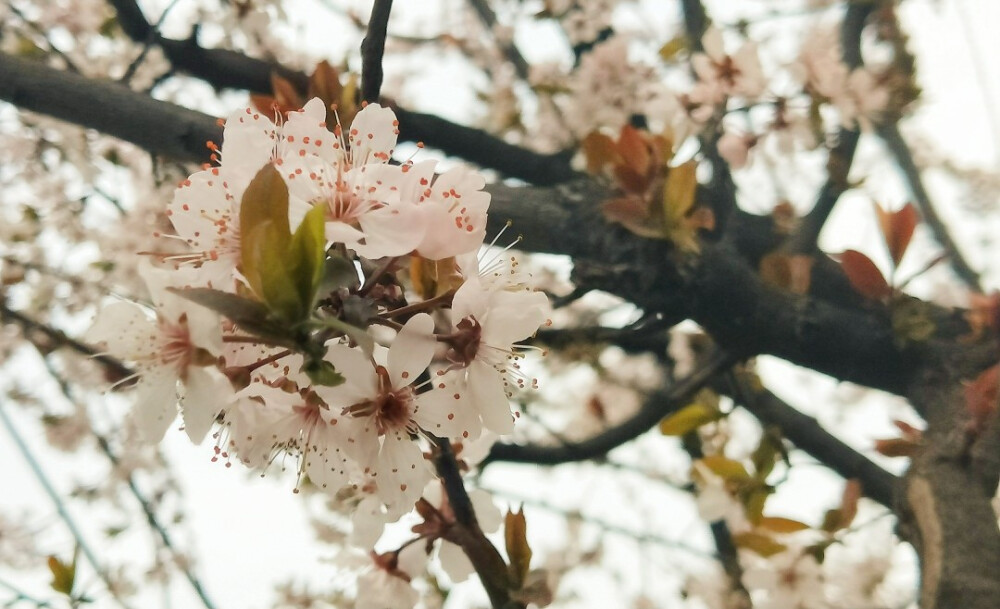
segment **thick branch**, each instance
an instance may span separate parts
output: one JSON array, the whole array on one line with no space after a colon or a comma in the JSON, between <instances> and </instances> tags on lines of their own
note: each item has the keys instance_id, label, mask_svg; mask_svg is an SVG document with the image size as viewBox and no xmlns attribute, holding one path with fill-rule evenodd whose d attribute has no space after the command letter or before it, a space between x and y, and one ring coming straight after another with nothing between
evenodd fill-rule
<instances>
[{"instance_id":1,"label":"thick branch","mask_svg":"<svg viewBox=\"0 0 1000 609\"><path fill-rule=\"evenodd\" d=\"M823 302L798 296L764 285L736 251L725 245L706 245L699 256L681 256L666 242L639 239L620 227L607 225L596 204L608 196L605 188L591 181L578 181L550 188L517 188L496 184L489 186L494 198L489 230L497 233L509 217L524 236L523 249L570 255L577 261L577 278L591 288L617 294L652 313L687 316L702 324L724 347L742 356L765 352L839 378L900 393L919 356L912 348L905 353L896 347L889 317L884 312L843 309ZM206 158L205 140L219 141L220 129L210 116L149 98L112 83L90 80L0 53L0 97L27 109L45 113L131 141L152 150L191 160Z\"/></svg>"},{"instance_id":2,"label":"thick branch","mask_svg":"<svg viewBox=\"0 0 1000 609\"><path fill-rule=\"evenodd\" d=\"M495 170L505 176L540 185L549 185L567 181L579 176L570 168L568 156L561 154L540 154L510 144L484 131L456 124L438 117L394 107L400 122L400 138L405 141L418 141L486 168ZM151 35L162 49L174 68L205 81L217 88L232 88L267 94L272 94L271 77L274 73L289 81L300 93L305 94L308 87L308 76L300 71L293 70L276 63L253 58L229 50L207 49L200 46L195 37L183 41L164 38L154 31L133 0L109 0L116 9L124 31L136 42L146 43Z\"/></svg>"},{"instance_id":3,"label":"thick branch","mask_svg":"<svg viewBox=\"0 0 1000 609\"><path fill-rule=\"evenodd\" d=\"M997 485L997 471L993 471L990 481L984 481L976 460L970 455L969 416L965 406L965 389L960 379L970 373L968 359L960 354L958 360L943 361L939 368L925 370L920 383L914 386L911 401L921 404L929 419L922 452L915 457L907 475L900 513L902 536L912 542L920 558L922 583L920 604L922 609L943 609L955 607L966 609L994 609L1000 596L1000 572L994 566L1000 564L1000 530L990 502Z\"/></svg>"}]
</instances>

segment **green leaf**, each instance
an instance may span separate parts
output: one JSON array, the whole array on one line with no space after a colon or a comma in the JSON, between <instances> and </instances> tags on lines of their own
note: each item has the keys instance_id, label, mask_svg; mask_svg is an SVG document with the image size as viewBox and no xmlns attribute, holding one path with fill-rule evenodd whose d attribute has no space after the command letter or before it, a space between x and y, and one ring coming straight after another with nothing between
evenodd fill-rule
<instances>
[{"instance_id":1,"label":"green leaf","mask_svg":"<svg viewBox=\"0 0 1000 609\"><path fill-rule=\"evenodd\" d=\"M300 319L305 317L314 306L318 289L323 279L325 271L326 244L325 237L325 205L315 205L305 216L293 235L289 246L287 260L288 272L297 289L300 302L305 305L306 309Z\"/></svg>"},{"instance_id":2,"label":"green leaf","mask_svg":"<svg viewBox=\"0 0 1000 609\"><path fill-rule=\"evenodd\" d=\"M288 322L299 322L307 316L312 303L311 298L319 281L321 262L316 262L315 220L304 221L305 227L300 226L294 238L290 231L288 216L289 196L287 186L273 165L268 164L261 169L249 184L241 201L240 218L242 272L254 293L278 316Z\"/></svg>"},{"instance_id":3,"label":"green leaf","mask_svg":"<svg viewBox=\"0 0 1000 609\"><path fill-rule=\"evenodd\" d=\"M325 360L318 360L312 359L305 362L301 369L315 385L332 386L337 386L344 383L345 379L335 368L331 363Z\"/></svg>"},{"instance_id":4,"label":"green leaf","mask_svg":"<svg viewBox=\"0 0 1000 609\"><path fill-rule=\"evenodd\" d=\"M523 585L528 574L532 552L527 542L526 535L526 520L521 509L516 514L508 510L505 520L505 541L507 553L510 561L509 570L514 589L520 589Z\"/></svg>"},{"instance_id":5,"label":"green leaf","mask_svg":"<svg viewBox=\"0 0 1000 609\"><path fill-rule=\"evenodd\" d=\"M361 284L357 269L353 261L340 255L331 255L325 262L323 278L320 285L320 289L321 293L326 293L333 292L341 288L354 289L360 288Z\"/></svg>"},{"instance_id":6,"label":"green leaf","mask_svg":"<svg viewBox=\"0 0 1000 609\"><path fill-rule=\"evenodd\" d=\"M684 251L697 251L698 247L695 235L697 230L685 219L694 204L697 185L696 175L697 161L691 160L681 165L671 168L668 174L664 188L662 205L663 213L663 229L666 236L675 246Z\"/></svg>"},{"instance_id":7,"label":"green leaf","mask_svg":"<svg viewBox=\"0 0 1000 609\"><path fill-rule=\"evenodd\" d=\"M74 559L70 564L66 564L57 557L53 555L49 556L47 562L48 567L52 575L52 580L50 585L53 590L67 596L72 597L73 589L75 581L77 549L74 553Z\"/></svg>"},{"instance_id":8,"label":"green leaf","mask_svg":"<svg viewBox=\"0 0 1000 609\"><path fill-rule=\"evenodd\" d=\"M661 58L666 62L672 62L679 53L687 49L689 45L687 37L684 35L678 35L662 45L658 52Z\"/></svg>"},{"instance_id":9,"label":"green leaf","mask_svg":"<svg viewBox=\"0 0 1000 609\"><path fill-rule=\"evenodd\" d=\"M660 422L659 427L662 434L670 436L682 436L705 424L721 419L725 416L721 411L702 402L695 402L668 416Z\"/></svg>"},{"instance_id":10,"label":"green leaf","mask_svg":"<svg viewBox=\"0 0 1000 609\"><path fill-rule=\"evenodd\" d=\"M779 429L770 425L764 430L757 448L751 453L751 460L754 466L757 479L763 482L772 471L777 461L785 456L785 449L783 445Z\"/></svg>"}]
</instances>

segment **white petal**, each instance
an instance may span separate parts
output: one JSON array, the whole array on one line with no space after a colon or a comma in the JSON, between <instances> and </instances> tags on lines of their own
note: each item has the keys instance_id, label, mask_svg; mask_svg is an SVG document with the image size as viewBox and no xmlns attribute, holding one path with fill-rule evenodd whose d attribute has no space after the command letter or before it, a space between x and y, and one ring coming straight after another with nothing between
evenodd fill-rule
<instances>
[{"instance_id":1,"label":"white petal","mask_svg":"<svg viewBox=\"0 0 1000 609\"><path fill-rule=\"evenodd\" d=\"M381 501L373 496L367 496L356 507L352 515L352 530L348 539L351 544L361 548L371 549L381 536L387 520Z\"/></svg>"},{"instance_id":2,"label":"white petal","mask_svg":"<svg viewBox=\"0 0 1000 609\"><path fill-rule=\"evenodd\" d=\"M334 365L335 369L345 377L345 383L336 387L329 387L317 386L315 389L334 411L375 397L377 389L377 378L375 370L371 362L360 350L351 348L341 344L330 344L325 359Z\"/></svg>"},{"instance_id":3,"label":"white petal","mask_svg":"<svg viewBox=\"0 0 1000 609\"><path fill-rule=\"evenodd\" d=\"M233 399L233 391L227 379L219 371L196 367L189 367L184 382L184 392L181 400L182 414L185 431L193 443L199 444L211 428L218 414Z\"/></svg>"},{"instance_id":4,"label":"white petal","mask_svg":"<svg viewBox=\"0 0 1000 609\"><path fill-rule=\"evenodd\" d=\"M416 206L407 203L379 208L363 215L359 221L364 233L364 243L354 247L360 255L370 258L378 258L390 256L401 256L414 251L423 239L426 227L426 216Z\"/></svg>"},{"instance_id":5,"label":"white petal","mask_svg":"<svg viewBox=\"0 0 1000 609\"><path fill-rule=\"evenodd\" d=\"M419 496L431 475L419 446L407 436L398 432L389 431L384 437L376 463L378 496L389 505L404 505L411 507Z\"/></svg>"},{"instance_id":6,"label":"white petal","mask_svg":"<svg viewBox=\"0 0 1000 609\"><path fill-rule=\"evenodd\" d=\"M427 313L420 313L410 318L399 332L389 350L387 365L392 387L398 389L411 384L427 367L432 359L437 345L434 335L434 321Z\"/></svg>"},{"instance_id":7,"label":"white petal","mask_svg":"<svg viewBox=\"0 0 1000 609\"><path fill-rule=\"evenodd\" d=\"M398 122L394 113L390 108L383 107L378 104L369 104L355 116L350 129L351 154L355 166L369 163L388 162L395 147L398 134Z\"/></svg>"},{"instance_id":8,"label":"white petal","mask_svg":"<svg viewBox=\"0 0 1000 609\"><path fill-rule=\"evenodd\" d=\"M140 306L128 302L118 301L101 308L91 327L85 334L85 341L97 343L104 343L107 347L107 351L118 358L135 361L155 359L157 334L155 322Z\"/></svg>"},{"instance_id":9,"label":"white petal","mask_svg":"<svg viewBox=\"0 0 1000 609\"><path fill-rule=\"evenodd\" d=\"M476 514L478 523L483 531L487 533L492 533L498 530L503 520L503 516L500 510L494 502L491 494L481 489L472 489L468 493Z\"/></svg>"},{"instance_id":10,"label":"white petal","mask_svg":"<svg viewBox=\"0 0 1000 609\"><path fill-rule=\"evenodd\" d=\"M480 426L478 414L470 402L461 398L461 394L456 392L455 388L447 387L443 389L435 389L418 396L416 409L411 418L422 428L438 436L467 440L477 438L480 432Z\"/></svg>"},{"instance_id":11,"label":"white petal","mask_svg":"<svg viewBox=\"0 0 1000 609\"><path fill-rule=\"evenodd\" d=\"M474 567L459 546L446 541L442 541L439 549L438 556L442 567L448 575L452 582L456 583L466 581L474 571Z\"/></svg>"},{"instance_id":12,"label":"white petal","mask_svg":"<svg viewBox=\"0 0 1000 609\"><path fill-rule=\"evenodd\" d=\"M170 425L175 420L177 413L176 374L170 367L158 366L143 370L137 385L136 403L133 412L137 426L144 439L152 443L157 443L162 439Z\"/></svg>"},{"instance_id":13,"label":"white petal","mask_svg":"<svg viewBox=\"0 0 1000 609\"><path fill-rule=\"evenodd\" d=\"M475 359L470 365L468 371L468 389L471 393L473 402L482 418L484 427L498 434L505 435L513 432L514 424L507 395L504 389L503 381L498 371L488 364Z\"/></svg>"}]
</instances>

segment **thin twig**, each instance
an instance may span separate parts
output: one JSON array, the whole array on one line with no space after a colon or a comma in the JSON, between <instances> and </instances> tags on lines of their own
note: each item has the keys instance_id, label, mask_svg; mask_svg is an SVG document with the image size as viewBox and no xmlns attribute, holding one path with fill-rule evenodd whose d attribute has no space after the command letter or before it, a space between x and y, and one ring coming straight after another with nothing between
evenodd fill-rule
<instances>
[{"instance_id":1,"label":"thin twig","mask_svg":"<svg viewBox=\"0 0 1000 609\"><path fill-rule=\"evenodd\" d=\"M115 587L108 573L100 564L97 557L79 529L60 496L7 413L7 406L0 402L0 420L35 476L37 480L54 504L57 511L86 560L104 583L108 591L118 604L124 609L132 609L125 601L115 594Z\"/></svg>"},{"instance_id":2,"label":"thin twig","mask_svg":"<svg viewBox=\"0 0 1000 609\"><path fill-rule=\"evenodd\" d=\"M383 79L383 71L382 62L387 34L387 25L392 6L392 0L375 0L369 21L367 33L361 44L362 64L361 91L361 97L364 102L371 103L378 103Z\"/></svg>"},{"instance_id":3,"label":"thin twig","mask_svg":"<svg viewBox=\"0 0 1000 609\"><path fill-rule=\"evenodd\" d=\"M488 463L499 461L545 465L555 465L568 462L602 458L611 450L632 440L653 427L665 416L684 404L695 392L704 386L717 374L733 366L740 358L719 349L709 359L705 365L667 389L655 392L636 414L618 426L610 428L584 441L574 444L550 446L496 443L480 467L485 467Z\"/></svg>"},{"instance_id":4,"label":"thin twig","mask_svg":"<svg viewBox=\"0 0 1000 609\"><path fill-rule=\"evenodd\" d=\"M497 43L503 53L513 66L519 78L526 81L529 77L529 65L520 52L512 42L502 42L497 39ZM468 0L470 5L479 18L482 23L489 33L493 33L497 22L496 14L490 6L488 0Z\"/></svg>"},{"instance_id":5,"label":"thin twig","mask_svg":"<svg viewBox=\"0 0 1000 609\"><path fill-rule=\"evenodd\" d=\"M493 487L478 487L482 490L507 500L513 503L518 503L538 508L550 512L560 514L570 519L575 519L598 528L605 532L634 540L640 543L649 543L667 548L678 550L703 559L718 560L719 556L711 552L693 547L680 541L652 534L643 533L599 519L588 516L579 511L567 509L536 498Z\"/></svg>"},{"instance_id":6,"label":"thin twig","mask_svg":"<svg viewBox=\"0 0 1000 609\"><path fill-rule=\"evenodd\" d=\"M952 238L949 230L938 214L923 183L920 171L915 162L910 149L900 132L897 124L893 123L877 125L877 131L892 154L904 177L925 222L938 242L946 251L952 267L961 280L970 288L979 292L983 291L979 275L963 257L957 244Z\"/></svg>"},{"instance_id":7,"label":"thin twig","mask_svg":"<svg viewBox=\"0 0 1000 609\"><path fill-rule=\"evenodd\" d=\"M35 332L44 335L51 343L48 347L65 347L90 358L104 367L106 371L119 379L127 378L133 375L134 371L120 361L110 356L101 353L96 349L68 336L63 332L28 316L20 312L9 308L4 300L0 299L0 322L6 323L11 322L21 327L26 334Z\"/></svg>"}]
</instances>

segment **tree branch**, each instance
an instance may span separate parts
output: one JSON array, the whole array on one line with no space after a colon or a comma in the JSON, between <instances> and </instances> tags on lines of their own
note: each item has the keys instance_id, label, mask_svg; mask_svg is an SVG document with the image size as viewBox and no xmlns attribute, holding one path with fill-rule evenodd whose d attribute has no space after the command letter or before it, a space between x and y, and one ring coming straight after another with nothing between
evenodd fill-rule
<instances>
[{"instance_id":1,"label":"tree branch","mask_svg":"<svg viewBox=\"0 0 1000 609\"><path fill-rule=\"evenodd\" d=\"M963 256L958 246L952 238L949 230L938 214L924 186L920 172L915 163L910 150L899 130L897 122L877 125L877 131L891 153L904 176L914 199L921 212L922 218L930 229L935 238L947 253L952 267L960 279L970 288L978 292L983 291L979 275L968 263Z\"/></svg>"},{"instance_id":2,"label":"tree branch","mask_svg":"<svg viewBox=\"0 0 1000 609\"><path fill-rule=\"evenodd\" d=\"M632 440L656 425L661 419L686 403L688 399L716 375L735 364L739 358L723 351L718 351L704 365L689 376L667 389L654 392L635 415L621 424L579 443L550 446L505 444L501 443L495 444L481 466L497 461L551 465L569 462L600 458L612 450Z\"/></svg>"},{"instance_id":3,"label":"tree branch","mask_svg":"<svg viewBox=\"0 0 1000 609\"><path fill-rule=\"evenodd\" d=\"M860 136L859 130L842 128L838 132L836 144L830 151L827 164L828 178L821 189L814 207L802 219L798 229L783 246L785 250L794 253L813 254L821 231L839 198L849 187L848 175L854 158ZM844 62L851 71L864 65L861 53L861 34L866 22L876 5L875 1L862 1L848 2L841 30L841 43Z\"/></svg>"},{"instance_id":4,"label":"tree branch","mask_svg":"<svg viewBox=\"0 0 1000 609\"><path fill-rule=\"evenodd\" d=\"M681 255L667 242L639 239L621 227L606 224L597 203L609 197L606 188L595 182L584 180L548 188L489 185L494 200L489 221L489 232L498 232L510 218L523 233L522 249L568 255L577 260L577 278L589 287L615 293L651 313L689 317L701 324L727 349L742 356L765 352L844 380L901 393L920 358L919 345L898 349L886 311L846 309L818 300L792 294L764 285L735 249L725 244L705 244L700 255ZM192 160L207 158L206 140L220 141L221 129L212 117L149 98L112 83L89 80L22 59L0 54L0 97L27 109L45 113L125 139L149 149Z\"/></svg>"},{"instance_id":5,"label":"tree branch","mask_svg":"<svg viewBox=\"0 0 1000 609\"><path fill-rule=\"evenodd\" d=\"M387 35L387 25L392 6L392 0L375 0L369 21L367 33L361 44L362 64L361 91L361 97L364 102L377 103L383 79L382 59Z\"/></svg>"},{"instance_id":6,"label":"tree branch","mask_svg":"<svg viewBox=\"0 0 1000 609\"><path fill-rule=\"evenodd\" d=\"M455 455L447 438L435 438L436 449L433 461L455 519L455 524L450 527L445 536L447 540L460 546L477 572L494 609L523 609L524 605L513 601L510 595L511 589L506 562L485 535L480 527L460 473Z\"/></svg>"},{"instance_id":7,"label":"tree branch","mask_svg":"<svg viewBox=\"0 0 1000 609\"><path fill-rule=\"evenodd\" d=\"M570 157L564 154L539 154L508 143L484 131L456 124L436 116L409 111L392 104L399 120L400 139L407 141L418 141L486 168L495 170L505 176L540 185L549 185L568 181L580 176L569 166ZM271 77L273 73L289 81L300 93L305 94L308 87L308 76L303 72L290 69L279 64L249 57L233 51L201 47L194 36L184 41L165 38L154 32L134 0L108 0L116 9L124 31L136 42L144 43L151 35L175 68L202 80L219 89L232 88L267 94L272 94ZM171 155L175 158L190 158L185 156Z\"/></svg>"},{"instance_id":8,"label":"tree branch","mask_svg":"<svg viewBox=\"0 0 1000 609\"><path fill-rule=\"evenodd\" d=\"M512 42L501 42L497 41L503 53L513 66L518 77L523 80L528 81L530 68L527 62L516 47ZM497 22L496 14L489 4L488 0L468 0L470 5L488 31L492 33Z\"/></svg>"},{"instance_id":9,"label":"tree branch","mask_svg":"<svg viewBox=\"0 0 1000 609\"><path fill-rule=\"evenodd\" d=\"M766 389L754 390L737 374L729 374L728 378L731 396L741 406L746 409L764 424L778 426L785 437L797 447L810 455L845 479L856 479L861 483L864 495L889 508L893 509L899 479L823 429L815 419L796 410Z\"/></svg>"}]
</instances>

